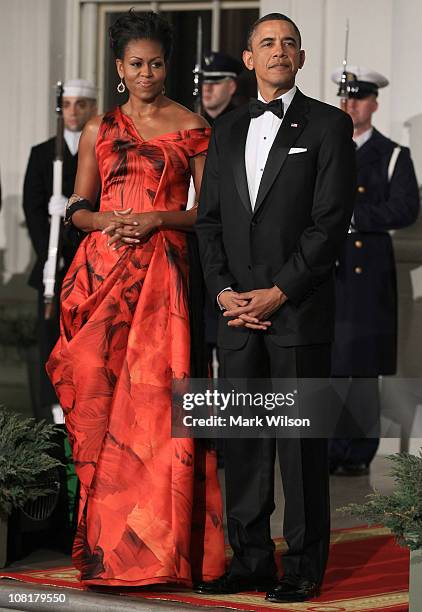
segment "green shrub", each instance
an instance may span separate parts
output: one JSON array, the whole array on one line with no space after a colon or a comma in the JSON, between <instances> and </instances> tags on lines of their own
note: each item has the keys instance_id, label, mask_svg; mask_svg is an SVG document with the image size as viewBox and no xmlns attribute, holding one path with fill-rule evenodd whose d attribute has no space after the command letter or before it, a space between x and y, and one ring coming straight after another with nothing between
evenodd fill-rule
<instances>
[{"instance_id":1,"label":"green shrub","mask_svg":"<svg viewBox=\"0 0 422 612\"><path fill-rule=\"evenodd\" d=\"M54 425L45 423L44 421L38 422L31 418L24 418L0 405L0 514L6 518L14 508L22 508L26 502L54 492L52 489L41 486L39 476L58 466L62 465L60 461L52 457L47 453L58 444L52 438L58 434L63 435L61 430Z\"/></svg>"},{"instance_id":2,"label":"green shrub","mask_svg":"<svg viewBox=\"0 0 422 612\"><path fill-rule=\"evenodd\" d=\"M422 548L422 449L418 455L406 453L401 453L388 456L389 460L394 464L391 473L397 486L391 495L383 495L377 491L367 496L368 501L363 504L351 504L338 510L364 519L370 524L381 523L391 530L401 545L407 546L412 550Z\"/></svg>"}]
</instances>

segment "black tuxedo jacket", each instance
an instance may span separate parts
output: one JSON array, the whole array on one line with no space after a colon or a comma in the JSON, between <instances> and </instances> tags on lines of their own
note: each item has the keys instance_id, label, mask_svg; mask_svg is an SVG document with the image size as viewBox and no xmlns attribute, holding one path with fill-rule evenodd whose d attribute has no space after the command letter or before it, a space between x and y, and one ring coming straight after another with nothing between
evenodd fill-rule
<instances>
[{"instance_id":1,"label":"black tuxedo jacket","mask_svg":"<svg viewBox=\"0 0 422 612\"><path fill-rule=\"evenodd\" d=\"M42 289L43 285L43 269L48 253L48 248L50 224L50 217L48 211L48 204L53 188L53 164L55 148L55 139L54 137L32 148L29 159L24 182L23 205L28 230L37 258L28 282L33 288ZM77 156L72 156L65 142L63 165L63 195L70 197L73 192L77 168ZM65 271L69 267L78 246L63 238L63 230L61 236L61 248L60 252L65 262Z\"/></svg>"},{"instance_id":2,"label":"black tuxedo jacket","mask_svg":"<svg viewBox=\"0 0 422 612\"><path fill-rule=\"evenodd\" d=\"M353 127L349 116L336 108L305 96L298 89L270 150L253 211L250 203L245 166L245 145L250 119L247 105L219 118L213 128L202 185L196 228L205 280L213 301L219 292L229 286L238 291L267 288L277 284L289 300L271 316L272 325L268 333L276 344L287 346L330 342L333 338L334 318L334 265L341 245L347 234L355 198L355 151L352 139ZM220 315L217 344L223 348L237 349L243 346L250 332L247 328L229 328L226 320ZM303 153L289 154L291 147L307 149Z\"/></svg>"}]
</instances>

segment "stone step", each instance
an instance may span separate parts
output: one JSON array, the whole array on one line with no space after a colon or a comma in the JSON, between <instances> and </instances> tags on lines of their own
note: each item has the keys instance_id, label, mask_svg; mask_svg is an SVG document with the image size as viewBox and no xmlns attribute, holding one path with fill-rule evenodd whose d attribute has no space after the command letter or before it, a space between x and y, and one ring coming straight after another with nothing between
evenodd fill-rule
<instances>
[{"instance_id":1,"label":"stone step","mask_svg":"<svg viewBox=\"0 0 422 612\"><path fill-rule=\"evenodd\" d=\"M99 593L24 583L12 580L0 580L0 606L4 606L0 610L13 610L37 612L81 612L161 612L204 611L203 607L186 605L173 602L166 602L136 599L123 596L107 595ZM50 594L61 595L64 600L59 603L49 603L45 601L34 601L35 594L45 595ZM207 607L206 612L221 612L221 608ZM27 601L32 594L32 601Z\"/></svg>"}]
</instances>

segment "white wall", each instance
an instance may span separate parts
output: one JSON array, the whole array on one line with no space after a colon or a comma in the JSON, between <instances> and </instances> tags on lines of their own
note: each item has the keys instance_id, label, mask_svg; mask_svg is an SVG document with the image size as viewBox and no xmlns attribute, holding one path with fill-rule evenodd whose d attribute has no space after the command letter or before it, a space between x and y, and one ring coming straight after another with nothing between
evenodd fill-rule
<instances>
[{"instance_id":1,"label":"white wall","mask_svg":"<svg viewBox=\"0 0 422 612\"><path fill-rule=\"evenodd\" d=\"M379 93L380 107L373 121L379 130L406 145L409 139L404 124L411 117L422 112L422 81L419 74L418 61L422 51L421 25L422 21L422 2L418 0L261 0L261 15L273 12L283 12L295 21L302 33L303 47L307 53L307 60L303 69L298 76L298 83L305 93L337 106L336 87L330 80L330 74L343 60L346 17L350 20L349 63L367 66L386 75L391 85ZM421 161L417 166L418 179L422 182L422 156L416 155Z\"/></svg>"},{"instance_id":2,"label":"white wall","mask_svg":"<svg viewBox=\"0 0 422 612\"><path fill-rule=\"evenodd\" d=\"M54 82L63 77L64 64L65 16L66 0L0 0L0 39L2 43L2 53L0 61L0 81L3 85L0 100L1 133L0 146L0 167L3 207L0 217L0 250L3 254L3 282L7 285L14 274L25 274L30 262L31 250L26 229L23 225L22 196L23 179L31 146L48 138L54 130Z\"/></svg>"},{"instance_id":3,"label":"white wall","mask_svg":"<svg viewBox=\"0 0 422 612\"><path fill-rule=\"evenodd\" d=\"M392 66L391 80L393 86L391 90L391 132L394 138L399 138L403 123L414 116L422 113L422 81L420 77L422 72L419 66L422 53L422 38L421 34L422 14L422 2L415 0L393 0L393 23L390 46L391 46ZM417 167L419 182L422 183L422 141L419 146ZM417 146L415 141L412 146Z\"/></svg>"},{"instance_id":4,"label":"white wall","mask_svg":"<svg viewBox=\"0 0 422 612\"><path fill-rule=\"evenodd\" d=\"M31 145L44 139L47 133L48 119L48 67L50 14L50 0L1 0L0 39L2 43L2 53L0 65L0 81L2 85L2 94L0 100L1 133L0 146L0 168L2 187L3 210L1 214L0 237L0 249L5 249L6 282L13 272L23 272L29 261L30 246L26 238L26 231L22 226L21 198L23 174Z\"/></svg>"}]
</instances>

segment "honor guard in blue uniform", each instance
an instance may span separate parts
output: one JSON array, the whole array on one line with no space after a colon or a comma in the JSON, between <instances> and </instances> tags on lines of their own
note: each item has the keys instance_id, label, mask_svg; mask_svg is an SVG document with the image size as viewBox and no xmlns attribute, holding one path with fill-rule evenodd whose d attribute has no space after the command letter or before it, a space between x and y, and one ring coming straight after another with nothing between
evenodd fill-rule
<instances>
[{"instance_id":1,"label":"honor guard in blue uniform","mask_svg":"<svg viewBox=\"0 0 422 612\"><path fill-rule=\"evenodd\" d=\"M203 116L211 126L217 118L235 109L232 99L237 89L237 78L243 71L243 64L238 60L222 52L212 52L204 54L203 65L202 96ZM207 346L208 359L215 376L218 370L218 361L216 357L217 331L217 313L207 293L205 299L204 315L205 321L205 338Z\"/></svg>"},{"instance_id":2,"label":"honor guard in blue uniform","mask_svg":"<svg viewBox=\"0 0 422 612\"><path fill-rule=\"evenodd\" d=\"M397 355L397 296L395 259L390 231L406 227L414 223L418 217L420 205L418 185L409 149L392 141L373 127L371 118L378 107L378 89L388 85L388 80L378 72L357 66L349 66L348 83L349 96L347 110L353 120L357 162L358 182L355 207L349 233L336 267L336 321L332 360L332 376L344 378L338 383L347 414L351 415L351 422L358 423L370 414L375 426L379 419L379 375L395 375ZM368 473L370 463L378 449L379 437L340 439L332 439L330 446L330 472L340 475L360 475ZM332 74L332 81L339 83L344 69L340 68Z\"/></svg>"},{"instance_id":3,"label":"honor guard in blue uniform","mask_svg":"<svg viewBox=\"0 0 422 612\"><path fill-rule=\"evenodd\" d=\"M202 94L203 115L210 125L220 116L229 112L235 108L232 102L232 97L236 93L237 85L237 78L243 70L243 66L240 61L226 54L219 52L212 52L204 55L203 67Z\"/></svg>"}]
</instances>

